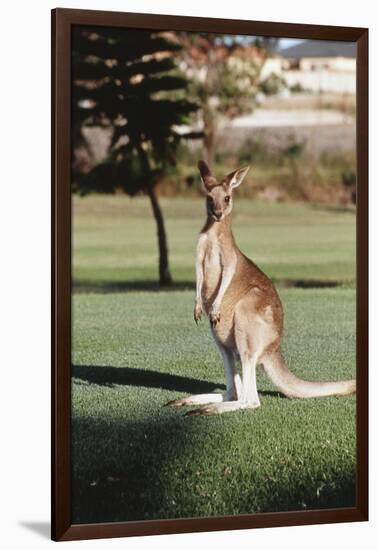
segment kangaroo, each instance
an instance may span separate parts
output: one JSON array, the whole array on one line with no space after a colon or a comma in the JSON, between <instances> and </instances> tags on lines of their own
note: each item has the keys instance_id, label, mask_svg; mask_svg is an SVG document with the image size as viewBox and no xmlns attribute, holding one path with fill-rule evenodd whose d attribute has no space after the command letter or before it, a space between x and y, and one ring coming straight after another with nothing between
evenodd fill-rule
<instances>
[{"instance_id":1,"label":"kangaroo","mask_svg":"<svg viewBox=\"0 0 378 550\"><path fill-rule=\"evenodd\" d=\"M198 239L196 263L196 293L194 318L197 323L202 319L203 310L208 315L213 336L223 359L226 382L225 394L215 393L195 395L169 402L170 406L203 405L189 412L186 416L209 415L244 409L254 409L260 406L256 383L256 367L261 364L266 374L282 394L289 398L304 398L350 394L356 391L356 380L332 382L315 382L302 380L293 374L286 365L281 352L281 341L283 333L283 308L278 294L271 280L248 258L237 247L231 228L231 214L233 206L232 190L239 186L247 174L249 167L237 169L218 182L204 161L200 160L198 166L206 196L207 219ZM238 357L241 361L242 379L236 371L234 362Z\"/></svg>"}]
</instances>

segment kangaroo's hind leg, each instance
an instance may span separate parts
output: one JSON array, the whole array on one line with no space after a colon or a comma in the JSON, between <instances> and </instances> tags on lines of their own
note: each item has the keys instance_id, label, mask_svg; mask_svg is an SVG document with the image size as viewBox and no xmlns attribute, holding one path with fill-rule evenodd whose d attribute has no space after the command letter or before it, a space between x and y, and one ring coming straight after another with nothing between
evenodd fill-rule
<instances>
[{"instance_id":1,"label":"kangaroo's hind leg","mask_svg":"<svg viewBox=\"0 0 378 550\"><path fill-rule=\"evenodd\" d=\"M272 346L277 339L278 334L274 326L271 307L269 305L264 307L258 306L259 302L259 291L255 290L239 302L235 310L235 339L242 366L242 394L241 399L243 403L247 404L249 408L256 408L260 406L260 402L257 390L256 377L256 369L267 349Z\"/></svg>"},{"instance_id":2,"label":"kangaroo's hind leg","mask_svg":"<svg viewBox=\"0 0 378 550\"><path fill-rule=\"evenodd\" d=\"M236 401L240 398L242 389L242 385L240 375L237 373L235 365L234 353L230 351L218 341L217 337L214 334L214 338L219 350L223 360L224 365L224 369L226 381L226 391L223 395L222 402Z\"/></svg>"},{"instance_id":3,"label":"kangaroo's hind leg","mask_svg":"<svg viewBox=\"0 0 378 550\"><path fill-rule=\"evenodd\" d=\"M213 415L245 409L254 409L259 407L260 403L257 391L256 380L256 369L258 362L258 354L246 352L241 356L242 368L242 385L238 392L238 396L237 400L225 400L216 403L208 404L198 409L193 410L187 413L187 416L192 416Z\"/></svg>"},{"instance_id":4,"label":"kangaroo's hind leg","mask_svg":"<svg viewBox=\"0 0 378 550\"><path fill-rule=\"evenodd\" d=\"M265 351L276 337L274 329L272 328L270 311L265 310L261 311L256 308L256 296L252 293L244 298L235 306L234 323L234 331L236 347L241 360L242 368L242 383L241 392L237 395L237 400L210 404L188 413L189 416L209 415L218 414L245 409L254 409L260 407L260 402L257 390L256 379L256 369Z\"/></svg>"},{"instance_id":5,"label":"kangaroo's hind leg","mask_svg":"<svg viewBox=\"0 0 378 550\"><path fill-rule=\"evenodd\" d=\"M222 394L220 393L214 393L193 395L180 399L178 399L168 402L167 405L174 407L188 406L193 405L201 405L215 403L220 403L225 401L236 400L241 393L241 383L240 376L236 373L233 353L227 350L224 346L217 342L217 344L223 359L226 382L226 392Z\"/></svg>"}]
</instances>

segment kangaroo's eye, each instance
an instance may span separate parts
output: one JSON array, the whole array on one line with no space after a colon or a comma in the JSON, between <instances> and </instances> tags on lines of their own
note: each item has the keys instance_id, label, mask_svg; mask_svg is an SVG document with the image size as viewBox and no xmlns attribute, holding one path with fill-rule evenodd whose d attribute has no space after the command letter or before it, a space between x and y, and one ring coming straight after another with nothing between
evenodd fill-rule
<instances>
[{"instance_id":1,"label":"kangaroo's eye","mask_svg":"<svg viewBox=\"0 0 378 550\"><path fill-rule=\"evenodd\" d=\"M225 196L225 197L224 199L226 203L229 203L230 199L230 196Z\"/></svg>"}]
</instances>

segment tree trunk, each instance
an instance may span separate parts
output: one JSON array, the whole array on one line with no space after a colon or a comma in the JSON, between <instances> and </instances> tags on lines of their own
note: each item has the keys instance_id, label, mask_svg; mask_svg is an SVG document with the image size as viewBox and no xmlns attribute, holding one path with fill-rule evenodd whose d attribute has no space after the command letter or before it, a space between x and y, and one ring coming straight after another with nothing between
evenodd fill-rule
<instances>
[{"instance_id":1,"label":"tree trunk","mask_svg":"<svg viewBox=\"0 0 378 550\"><path fill-rule=\"evenodd\" d=\"M214 162L215 158L215 132L214 128L210 127L205 127L204 132L204 138L205 160L210 167L213 167Z\"/></svg>"},{"instance_id":2,"label":"tree trunk","mask_svg":"<svg viewBox=\"0 0 378 550\"><path fill-rule=\"evenodd\" d=\"M159 284L162 286L167 286L171 285L173 281L169 269L168 254L167 239L164 221L162 212L152 183L150 182L145 188L145 192L149 197L157 226L158 245L159 253ZM151 173L149 161L146 153L140 143L137 147L138 152L146 174Z\"/></svg>"},{"instance_id":3,"label":"tree trunk","mask_svg":"<svg viewBox=\"0 0 378 550\"><path fill-rule=\"evenodd\" d=\"M146 191L149 197L157 226L157 230L159 254L159 282L161 286L168 286L173 283L169 268L167 240L163 216L154 188L150 185Z\"/></svg>"}]
</instances>

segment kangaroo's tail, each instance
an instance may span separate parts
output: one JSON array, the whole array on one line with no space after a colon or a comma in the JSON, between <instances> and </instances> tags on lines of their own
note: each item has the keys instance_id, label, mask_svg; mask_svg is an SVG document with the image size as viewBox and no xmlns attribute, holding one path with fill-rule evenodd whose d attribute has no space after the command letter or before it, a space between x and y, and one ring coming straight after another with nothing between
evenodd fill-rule
<instances>
[{"instance_id":1,"label":"kangaroo's tail","mask_svg":"<svg viewBox=\"0 0 378 550\"><path fill-rule=\"evenodd\" d=\"M347 395L356 392L356 380L351 380L332 382L315 382L302 380L293 374L288 368L280 351L279 350L264 357L263 360L264 371L272 382L278 389L282 393L289 398L305 398L326 396L335 395Z\"/></svg>"}]
</instances>

